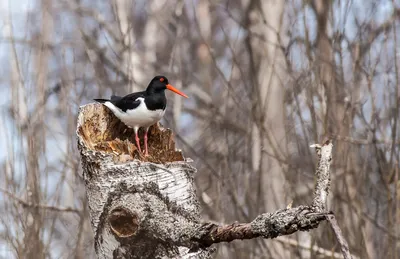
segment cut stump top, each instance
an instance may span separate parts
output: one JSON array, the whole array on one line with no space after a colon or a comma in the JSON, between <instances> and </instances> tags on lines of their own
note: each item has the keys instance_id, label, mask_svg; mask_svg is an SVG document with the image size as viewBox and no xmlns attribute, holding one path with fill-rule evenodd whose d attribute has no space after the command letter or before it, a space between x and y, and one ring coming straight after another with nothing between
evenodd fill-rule
<instances>
[{"instance_id":1,"label":"cut stump top","mask_svg":"<svg viewBox=\"0 0 400 259\"><path fill-rule=\"evenodd\" d=\"M95 151L99 151L108 153L112 155L115 163L123 163L137 159L144 162L163 163L181 161L185 161L181 151L176 151L172 131L163 127L159 123L149 127L148 138L149 157L145 157L139 154L138 150L135 144L135 138L133 129L128 127L122 122L107 108L103 104L93 103L87 105L82 106L79 116L77 133L86 148ZM143 147L144 129L139 129L139 137Z\"/></svg>"}]
</instances>

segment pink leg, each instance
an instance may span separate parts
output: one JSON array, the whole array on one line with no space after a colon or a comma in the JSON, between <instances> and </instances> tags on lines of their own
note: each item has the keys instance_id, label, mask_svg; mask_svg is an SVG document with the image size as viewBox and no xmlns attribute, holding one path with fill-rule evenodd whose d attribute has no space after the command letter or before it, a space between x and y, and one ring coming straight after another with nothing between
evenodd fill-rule
<instances>
[{"instance_id":1,"label":"pink leg","mask_svg":"<svg viewBox=\"0 0 400 259\"><path fill-rule=\"evenodd\" d=\"M139 153L141 153L140 142L138 135L138 131L136 129L135 132L135 137L136 143Z\"/></svg>"},{"instance_id":2,"label":"pink leg","mask_svg":"<svg viewBox=\"0 0 400 259\"><path fill-rule=\"evenodd\" d=\"M149 156L148 151L148 145L147 140L148 142L148 135L147 137L148 133L148 128L146 128L144 137L145 149L145 156Z\"/></svg>"}]
</instances>

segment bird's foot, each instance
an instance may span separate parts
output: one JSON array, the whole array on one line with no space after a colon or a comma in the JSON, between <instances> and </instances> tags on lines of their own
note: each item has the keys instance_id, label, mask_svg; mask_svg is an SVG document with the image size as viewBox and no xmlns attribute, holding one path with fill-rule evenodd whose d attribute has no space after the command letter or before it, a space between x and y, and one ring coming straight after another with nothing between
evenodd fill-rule
<instances>
[{"instance_id":1,"label":"bird's foot","mask_svg":"<svg viewBox=\"0 0 400 259\"><path fill-rule=\"evenodd\" d=\"M145 160L146 158L145 154L143 152L139 151L138 150L138 154L140 158L140 159Z\"/></svg>"}]
</instances>

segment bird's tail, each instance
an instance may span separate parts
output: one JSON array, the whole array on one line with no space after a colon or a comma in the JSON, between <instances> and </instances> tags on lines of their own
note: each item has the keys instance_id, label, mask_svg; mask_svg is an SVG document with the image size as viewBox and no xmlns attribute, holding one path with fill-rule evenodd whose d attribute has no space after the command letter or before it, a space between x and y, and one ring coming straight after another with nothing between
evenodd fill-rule
<instances>
[{"instance_id":1,"label":"bird's tail","mask_svg":"<svg viewBox=\"0 0 400 259\"><path fill-rule=\"evenodd\" d=\"M104 103L111 100L106 99L92 99L95 101L100 103Z\"/></svg>"},{"instance_id":2,"label":"bird's tail","mask_svg":"<svg viewBox=\"0 0 400 259\"><path fill-rule=\"evenodd\" d=\"M112 95L111 98L111 102L118 101L122 99L122 97L114 95Z\"/></svg>"}]
</instances>

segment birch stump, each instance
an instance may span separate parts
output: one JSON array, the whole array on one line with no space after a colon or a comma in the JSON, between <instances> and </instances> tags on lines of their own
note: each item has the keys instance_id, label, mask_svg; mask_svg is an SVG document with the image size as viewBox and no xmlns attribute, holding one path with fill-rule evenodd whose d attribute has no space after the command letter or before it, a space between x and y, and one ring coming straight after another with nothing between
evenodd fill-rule
<instances>
[{"instance_id":1,"label":"birch stump","mask_svg":"<svg viewBox=\"0 0 400 259\"><path fill-rule=\"evenodd\" d=\"M221 242L228 242L238 239L249 239L258 237L269 238L291 234L297 231L306 231L318 226L321 221L326 220L328 214L325 210L330 180L329 168L331 159L332 143L327 143L322 146L316 145L319 162L313 203L309 206L288 207L275 212L262 214L249 223L235 223L227 225L221 225L209 222L201 222L198 203L194 185L194 175L196 170L175 146L171 130L155 125L150 128L148 139L150 157L145 158L140 155L134 144L133 130L128 128L101 104L88 104L80 108L78 119L77 134L78 147L82 158L83 174L89 207L91 224L94 232L95 250L98 258L211 258L213 250L210 245ZM143 132L139 132L140 138L143 139Z\"/></svg>"}]
</instances>

